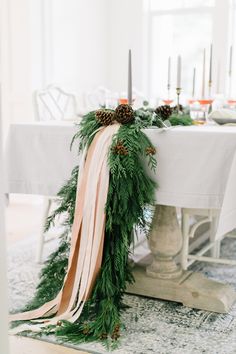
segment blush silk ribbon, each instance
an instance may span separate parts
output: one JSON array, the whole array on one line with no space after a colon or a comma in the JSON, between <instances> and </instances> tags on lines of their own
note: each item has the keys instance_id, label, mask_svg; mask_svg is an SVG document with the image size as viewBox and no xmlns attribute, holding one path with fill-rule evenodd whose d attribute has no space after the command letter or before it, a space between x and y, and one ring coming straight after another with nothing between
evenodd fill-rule
<instances>
[{"instance_id":1,"label":"blush silk ribbon","mask_svg":"<svg viewBox=\"0 0 236 354\"><path fill-rule=\"evenodd\" d=\"M46 303L38 309L17 314L10 315L10 321L31 320L31 324L23 324L11 330L11 334L16 334L28 330L36 332L40 331L49 325L56 325L59 320L66 320L72 323L78 319L82 311L85 301L89 299L102 263L103 247L105 231L105 208L109 184L109 169L107 161L109 148L111 144L113 135L117 132L120 126L119 124L114 124L105 128L101 128L96 134L88 150L83 153L80 165L77 185L76 202L74 218L72 229L71 244L68 262L68 269L65 277L63 286L56 298ZM48 317L53 315L55 316L49 319Z\"/></svg>"}]
</instances>

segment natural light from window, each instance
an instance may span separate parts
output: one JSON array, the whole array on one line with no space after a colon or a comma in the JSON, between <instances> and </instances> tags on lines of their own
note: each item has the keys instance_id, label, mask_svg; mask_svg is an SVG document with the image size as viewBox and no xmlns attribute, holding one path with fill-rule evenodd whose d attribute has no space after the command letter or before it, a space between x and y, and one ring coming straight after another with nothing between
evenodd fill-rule
<instances>
[{"instance_id":1,"label":"natural light from window","mask_svg":"<svg viewBox=\"0 0 236 354\"><path fill-rule=\"evenodd\" d=\"M177 56L181 54L182 62L182 73L181 77L182 97L185 98L190 97L192 93L193 70L196 68L196 79L195 92L198 97L201 94L203 58L203 51L206 47L206 78L209 71L210 46L212 41L212 36L214 0L196 0L192 1L180 0L168 0L162 1L150 0L149 7L149 19L148 23L149 39L149 95L152 97L167 99L167 93L168 63L168 58L171 57L171 76L170 83L171 85L170 96L175 97L176 82L177 76Z\"/></svg>"}]
</instances>

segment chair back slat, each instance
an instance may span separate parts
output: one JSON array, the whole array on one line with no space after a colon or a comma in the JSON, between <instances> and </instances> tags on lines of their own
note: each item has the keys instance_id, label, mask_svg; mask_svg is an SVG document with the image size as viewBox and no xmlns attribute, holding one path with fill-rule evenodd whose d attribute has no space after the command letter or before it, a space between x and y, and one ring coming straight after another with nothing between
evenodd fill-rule
<instances>
[{"instance_id":1,"label":"chair back slat","mask_svg":"<svg viewBox=\"0 0 236 354\"><path fill-rule=\"evenodd\" d=\"M35 91L34 96L34 100L36 119L40 121L49 120L71 120L76 118L77 114L76 96L73 94L65 91L59 87L51 85L43 90L39 90Z\"/></svg>"}]
</instances>

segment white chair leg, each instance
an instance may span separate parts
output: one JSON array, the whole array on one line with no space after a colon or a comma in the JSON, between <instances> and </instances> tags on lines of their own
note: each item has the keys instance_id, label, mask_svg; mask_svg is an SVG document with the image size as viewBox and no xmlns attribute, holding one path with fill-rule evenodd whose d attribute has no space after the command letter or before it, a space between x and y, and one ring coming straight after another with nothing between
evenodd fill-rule
<instances>
[{"instance_id":1,"label":"white chair leg","mask_svg":"<svg viewBox=\"0 0 236 354\"><path fill-rule=\"evenodd\" d=\"M9 193L5 193L5 206L8 207L10 203L10 197Z\"/></svg>"},{"instance_id":2,"label":"white chair leg","mask_svg":"<svg viewBox=\"0 0 236 354\"><path fill-rule=\"evenodd\" d=\"M39 233L39 237L36 252L36 261L37 263L41 263L42 261L43 250L44 242L44 228L47 217L48 217L51 206L52 201L51 198L45 197L44 200L43 211L40 228Z\"/></svg>"},{"instance_id":3,"label":"white chair leg","mask_svg":"<svg viewBox=\"0 0 236 354\"><path fill-rule=\"evenodd\" d=\"M214 258L219 258L220 256L220 251L221 241L215 241L216 232L218 223L218 217L216 216L212 218L212 221L210 227L210 242L213 243L214 243L214 245L210 251L211 256Z\"/></svg>"},{"instance_id":4,"label":"white chair leg","mask_svg":"<svg viewBox=\"0 0 236 354\"><path fill-rule=\"evenodd\" d=\"M189 214L186 213L182 211L182 230L183 244L181 254L181 265L183 269L183 270L187 270L188 266L188 261L189 243Z\"/></svg>"}]
</instances>

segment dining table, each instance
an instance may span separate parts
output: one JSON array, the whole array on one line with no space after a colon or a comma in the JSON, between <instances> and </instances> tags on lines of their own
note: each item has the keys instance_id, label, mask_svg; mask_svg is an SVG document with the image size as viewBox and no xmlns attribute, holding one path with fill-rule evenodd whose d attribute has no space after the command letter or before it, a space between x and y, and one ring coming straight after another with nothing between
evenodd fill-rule
<instances>
[{"instance_id":1,"label":"dining table","mask_svg":"<svg viewBox=\"0 0 236 354\"><path fill-rule=\"evenodd\" d=\"M180 252L182 245L180 226L176 217L176 208L215 209L220 211L216 237L220 239L236 227L236 126L206 125L198 126L181 126L162 128L150 127L144 131L156 149L157 167L156 172L147 170L151 177L157 182L158 186L155 192L155 208L152 231L149 238L149 244L153 258L153 263L146 268L137 265L133 270L135 280L134 284L128 286L126 292L181 302L186 306L219 312L227 312L236 300L236 293L232 287L207 278L203 274L182 270L179 265L176 273L175 261L176 255ZM71 171L75 165L79 165L78 142L70 150L70 144L73 136L79 130L75 122L67 121L14 123L10 127L5 149L5 162L6 170L5 193L17 193L55 196L60 188L70 176ZM172 247L171 253L167 252Z\"/></svg>"}]
</instances>

